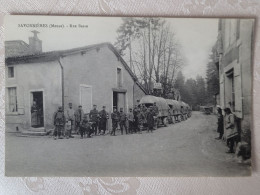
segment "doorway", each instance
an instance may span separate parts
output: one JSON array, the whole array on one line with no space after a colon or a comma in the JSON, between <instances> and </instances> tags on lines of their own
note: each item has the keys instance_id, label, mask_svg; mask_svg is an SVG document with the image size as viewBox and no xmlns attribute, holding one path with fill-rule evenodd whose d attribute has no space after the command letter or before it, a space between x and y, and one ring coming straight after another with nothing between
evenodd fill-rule
<instances>
[{"instance_id":1,"label":"doorway","mask_svg":"<svg viewBox=\"0 0 260 195\"><path fill-rule=\"evenodd\" d=\"M85 113L89 113L92 107L92 86L87 85L83 84L81 84L80 87L80 105L81 105L84 112Z\"/></svg>"},{"instance_id":2,"label":"doorway","mask_svg":"<svg viewBox=\"0 0 260 195\"><path fill-rule=\"evenodd\" d=\"M44 127L44 115L43 98L43 91L34 91L36 92L31 92L31 122L31 126L35 128Z\"/></svg>"},{"instance_id":3,"label":"doorway","mask_svg":"<svg viewBox=\"0 0 260 195\"><path fill-rule=\"evenodd\" d=\"M125 104L126 100L125 101L126 95L126 93L122 92L115 92L114 90L113 95L113 109L116 108L119 112L120 108L124 108L123 109L125 113L127 111L125 110L126 108Z\"/></svg>"},{"instance_id":4,"label":"doorway","mask_svg":"<svg viewBox=\"0 0 260 195\"><path fill-rule=\"evenodd\" d=\"M118 111L118 98L117 94L119 94L117 92L113 92L113 110L116 108Z\"/></svg>"}]
</instances>

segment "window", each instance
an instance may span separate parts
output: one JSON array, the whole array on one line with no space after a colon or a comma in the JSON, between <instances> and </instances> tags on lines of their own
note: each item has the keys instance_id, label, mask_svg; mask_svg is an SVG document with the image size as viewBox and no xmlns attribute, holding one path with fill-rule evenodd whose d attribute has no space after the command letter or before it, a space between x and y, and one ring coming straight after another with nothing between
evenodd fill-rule
<instances>
[{"instance_id":1,"label":"window","mask_svg":"<svg viewBox=\"0 0 260 195\"><path fill-rule=\"evenodd\" d=\"M121 68L117 68L117 87L122 87L122 73Z\"/></svg>"},{"instance_id":2,"label":"window","mask_svg":"<svg viewBox=\"0 0 260 195\"><path fill-rule=\"evenodd\" d=\"M9 106L8 104L9 108L9 112L16 112L18 111L17 106L17 92L16 87L12 87L8 88L8 100Z\"/></svg>"},{"instance_id":3,"label":"window","mask_svg":"<svg viewBox=\"0 0 260 195\"><path fill-rule=\"evenodd\" d=\"M13 78L14 76L14 67L8 67L8 78Z\"/></svg>"},{"instance_id":4,"label":"window","mask_svg":"<svg viewBox=\"0 0 260 195\"><path fill-rule=\"evenodd\" d=\"M233 70L227 73L228 83L229 86L227 86L228 88L229 93L228 95L229 99L228 104L229 104L232 111L235 111L235 94L234 81L234 77Z\"/></svg>"}]
</instances>

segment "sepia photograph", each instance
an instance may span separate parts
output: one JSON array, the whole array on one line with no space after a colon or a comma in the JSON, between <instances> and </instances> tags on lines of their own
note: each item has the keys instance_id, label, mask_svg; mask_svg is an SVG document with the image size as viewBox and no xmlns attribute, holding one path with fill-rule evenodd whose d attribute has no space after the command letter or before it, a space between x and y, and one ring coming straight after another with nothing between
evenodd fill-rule
<instances>
[{"instance_id":1,"label":"sepia photograph","mask_svg":"<svg viewBox=\"0 0 260 195\"><path fill-rule=\"evenodd\" d=\"M5 175L9 177L35 177L39 176L56 177L111 177L115 176L130 177L176 177L180 176L191 177L205 176L210 177L230 177L251 176L252 89L254 34L255 19L249 18L178 18L156 17L105 17L10 15L5 17L4 25L5 37Z\"/></svg>"}]
</instances>

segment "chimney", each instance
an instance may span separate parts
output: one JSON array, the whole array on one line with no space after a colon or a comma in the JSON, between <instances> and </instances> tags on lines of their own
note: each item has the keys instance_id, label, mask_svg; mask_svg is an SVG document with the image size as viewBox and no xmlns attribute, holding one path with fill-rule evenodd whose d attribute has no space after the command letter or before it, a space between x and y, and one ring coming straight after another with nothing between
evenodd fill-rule
<instances>
[{"instance_id":1,"label":"chimney","mask_svg":"<svg viewBox=\"0 0 260 195\"><path fill-rule=\"evenodd\" d=\"M30 31L35 35L33 37L29 37L29 47L30 53L41 53L42 51L42 42L38 37L37 35L39 32L35 30L32 30L34 31Z\"/></svg>"}]
</instances>

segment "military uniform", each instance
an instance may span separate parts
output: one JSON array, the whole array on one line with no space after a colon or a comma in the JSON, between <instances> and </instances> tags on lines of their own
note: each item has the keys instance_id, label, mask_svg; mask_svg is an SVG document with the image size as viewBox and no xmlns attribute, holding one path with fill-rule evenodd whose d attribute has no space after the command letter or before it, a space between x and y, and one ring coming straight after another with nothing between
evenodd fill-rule
<instances>
[{"instance_id":1,"label":"military uniform","mask_svg":"<svg viewBox=\"0 0 260 195\"><path fill-rule=\"evenodd\" d=\"M97 134L98 122L99 114L98 110L94 109L92 110L91 110L89 115L90 119L93 124L92 125L92 131L96 136Z\"/></svg>"},{"instance_id":2,"label":"military uniform","mask_svg":"<svg viewBox=\"0 0 260 195\"><path fill-rule=\"evenodd\" d=\"M59 110L58 111L54 113L53 122L54 120L54 125L55 127L53 137L54 135L54 139L56 139L57 135L59 136L57 137L61 139L63 134L64 127L65 121L65 117L63 111Z\"/></svg>"},{"instance_id":3,"label":"military uniform","mask_svg":"<svg viewBox=\"0 0 260 195\"><path fill-rule=\"evenodd\" d=\"M140 122L141 127L143 127L143 128L147 126L147 108L144 106L141 111L140 114L140 120L139 118Z\"/></svg>"},{"instance_id":4,"label":"military uniform","mask_svg":"<svg viewBox=\"0 0 260 195\"><path fill-rule=\"evenodd\" d=\"M78 129L79 131L81 121L83 120L84 112L82 109L78 108L75 113L75 129L76 133L78 133Z\"/></svg>"},{"instance_id":5,"label":"military uniform","mask_svg":"<svg viewBox=\"0 0 260 195\"><path fill-rule=\"evenodd\" d=\"M119 113L117 111L113 111L115 112L111 113L112 124L112 128L111 135L114 135L115 137L115 132L118 125L119 117Z\"/></svg>"},{"instance_id":6,"label":"military uniform","mask_svg":"<svg viewBox=\"0 0 260 195\"><path fill-rule=\"evenodd\" d=\"M133 111L134 119L133 127L133 131L136 133L138 130L139 132L139 125L138 114L139 112L137 107L135 107Z\"/></svg>"},{"instance_id":7,"label":"military uniform","mask_svg":"<svg viewBox=\"0 0 260 195\"><path fill-rule=\"evenodd\" d=\"M153 110L152 109L148 111L147 116L148 131L148 132L151 131L152 132L153 131L154 123L154 115L155 115Z\"/></svg>"},{"instance_id":8,"label":"military uniform","mask_svg":"<svg viewBox=\"0 0 260 195\"><path fill-rule=\"evenodd\" d=\"M131 111L127 114L127 118L129 126L128 130L130 134L131 133L132 135L133 131L133 126L134 120L134 116L132 111Z\"/></svg>"},{"instance_id":9,"label":"military uniform","mask_svg":"<svg viewBox=\"0 0 260 195\"><path fill-rule=\"evenodd\" d=\"M154 120L153 124L154 124L155 127L158 122L159 109L158 108L156 105L153 105L152 110L154 114L155 119Z\"/></svg>"},{"instance_id":10,"label":"military uniform","mask_svg":"<svg viewBox=\"0 0 260 195\"><path fill-rule=\"evenodd\" d=\"M125 128L126 134L128 134L128 130L126 125L126 121L127 117L125 113L122 111L121 110L119 114L120 120L120 124L119 122L120 126L121 133L123 136L123 128Z\"/></svg>"},{"instance_id":11,"label":"military uniform","mask_svg":"<svg viewBox=\"0 0 260 195\"><path fill-rule=\"evenodd\" d=\"M103 130L103 134L105 134L107 123L107 119L109 118L108 113L104 110L100 111L99 114L100 119L99 126L99 134L101 130Z\"/></svg>"}]
</instances>

